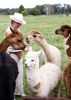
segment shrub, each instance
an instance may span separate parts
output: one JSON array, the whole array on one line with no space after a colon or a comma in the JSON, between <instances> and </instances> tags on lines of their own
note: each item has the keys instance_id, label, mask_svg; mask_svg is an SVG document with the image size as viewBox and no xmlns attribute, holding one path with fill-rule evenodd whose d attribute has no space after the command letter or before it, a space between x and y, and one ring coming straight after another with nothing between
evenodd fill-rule
<instances>
[{"instance_id":1,"label":"shrub","mask_svg":"<svg viewBox=\"0 0 71 100\"><path fill-rule=\"evenodd\" d=\"M29 15L29 11L28 10L24 10L20 13L24 15L22 16L26 16Z\"/></svg>"},{"instance_id":2,"label":"shrub","mask_svg":"<svg viewBox=\"0 0 71 100\"><path fill-rule=\"evenodd\" d=\"M29 10L29 14L34 15L40 15L41 14L40 10L36 8L33 8Z\"/></svg>"}]
</instances>

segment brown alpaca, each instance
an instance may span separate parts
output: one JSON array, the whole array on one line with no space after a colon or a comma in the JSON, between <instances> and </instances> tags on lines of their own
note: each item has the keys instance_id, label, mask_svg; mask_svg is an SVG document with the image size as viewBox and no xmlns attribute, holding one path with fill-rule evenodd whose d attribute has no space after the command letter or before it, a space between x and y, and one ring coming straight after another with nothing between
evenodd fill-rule
<instances>
[{"instance_id":1,"label":"brown alpaca","mask_svg":"<svg viewBox=\"0 0 71 100\"><path fill-rule=\"evenodd\" d=\"M9 46L12 45L14 48L15 49L20 49L24 50L26 46L25 42L23 42L23 38L24 40L22 33L18 32L14 34L11 34L8 36L1 42L0 47L0 52L6 51ZM17 48L15 48L15 47L16 47Z\"/></svg>"},{"instance_id":2,"label":"brown alpaca","mask_svg":"<svg viewBox=\"0 0 71 100\"><path fill-rule=\"evenodd\" d=\"M64 36L65 43L65 47L68 58L68 61L65 69L64 70L63 78L66 86L67 92L67 96L71 98L71 26L67 25L63 25L62 27L61 25L61 28L56 30L55 32L56 34L60 34Z\"/></svg>"}]
</instances>

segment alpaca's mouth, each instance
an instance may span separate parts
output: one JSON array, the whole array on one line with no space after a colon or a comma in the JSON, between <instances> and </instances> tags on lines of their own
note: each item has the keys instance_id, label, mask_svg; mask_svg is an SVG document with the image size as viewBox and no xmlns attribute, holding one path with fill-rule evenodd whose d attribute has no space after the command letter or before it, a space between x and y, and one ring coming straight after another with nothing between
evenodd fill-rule
<instances>
[{"instance_id":1,"label":"alpaca's mouth","mask_svg":"<svg viewBox=\"0 0 71 100\"><path fill-rule=\"evenodd\" d=\"M57 29L56 31L55 29L55 34L61 34L63 31L61 29Z\"/></svg>"}]
</instances>

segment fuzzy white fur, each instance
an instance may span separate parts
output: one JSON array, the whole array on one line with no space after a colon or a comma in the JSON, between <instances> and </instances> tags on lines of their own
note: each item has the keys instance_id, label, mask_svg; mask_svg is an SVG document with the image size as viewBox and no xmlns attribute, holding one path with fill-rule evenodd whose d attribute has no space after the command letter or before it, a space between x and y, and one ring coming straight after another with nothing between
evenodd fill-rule
<instances>
[{"instance_id":1,"label":"fuzzy white fur","mask_svg":"<svg viewBox=\"0 0 71 100\"><path fill-rule=\"evenodd\" d=\"M51 61L52 63L58 65L56 66L61 66L61 53L59 49L54 46L50 44L46 44L48 45L48 48L50 52L51 57ZM47 61L46 56L43 50L42 48L41 55L40 53L41 57L45 58L43 59L46 64Z\"/></svg>"},{"instance_id":2,"label":"fuzzy white fur","mask_svg":"<svg viewBox=\"0 0 71 100\"><path fill-rule=\"evenodd\" d=\"M52 63L49 63L49 62L45 64L39 68L39 53L41 52L37 52L30 50L29 50L27 54L25 56L26 61L25 62L27 74L27 77L28 83L32 92L35 93L36 96L39 96L44 97L45 95L45 97L49 95L50 91L54 89L58 84L59 80L61 76L61 71L60 67ZM37 83L38 85L40 83L39 87L38 88L34 88L36 85L37 87Z\"/></svg>"},{"instance_id":3,"label":"fuzzy white fur","mask_svg":"<svg viewBox=\"0 0 71 100\"><path fill-rule=\"evenodd\" d=\"M69 47L70 46L66 44L67 41L70 36L70 35L66 38L64 38L64 45L65 53L66 51Z\"/></svg>"}]
</instances>

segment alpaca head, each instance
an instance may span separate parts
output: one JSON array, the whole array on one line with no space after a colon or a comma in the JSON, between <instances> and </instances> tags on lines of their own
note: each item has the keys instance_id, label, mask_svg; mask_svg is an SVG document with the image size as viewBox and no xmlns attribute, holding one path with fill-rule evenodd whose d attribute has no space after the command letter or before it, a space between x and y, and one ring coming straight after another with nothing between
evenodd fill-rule
<instances>
[{"instance_id":1,"label":"alpaca head","mask_svg":"<svg viewBox=\"0 0 71 100\"><path fill-rule=\"evenodd\" d=\"M18 34L13 34L15 35L11 34L8 38L10 42L10 43L13 47L15 49L20 49L24 50L27 45L27 44L24 40L23 35L20 33L16 33ZM9 38L10 38L11 39L9 39Z\"/></svg>"},{"instance_id":2,"label":"alpaca head","mask_svg":"<svg viewBox=\"0 0 71 100\"><path fill-rule=\"evenodd\" d=\"M56 34L60 34L64 36L65 40L65 43L66 47L65 47L67 55L70 57L71 57L71 26L67 25L63 25L62 27L61 25L61 28L56 30L55 32Z\"/></svg>"},{"instance_id":3,"label":"alpaca head","mask_svg":"<svg viewBox=\"0 0 71 100\"><path fill-rule=\"evenodd\" d=\"M36 31L37 30L33 30L31 31L30 31L27 38L26 39L27 43L33 43L34 42L34 38L38 35L41 36L40 32Z\"/></svg>"},{"instance_id":4,"label":"alpaca head","mask_svg":"<svg viewBox=\"0 0 71 100\"><path fill-rule=\"evenodd\" d=\"M64 36L64 37L68 37L69 35L70 33L71 35L71 26L67 25L64 25L60 27L60 29L55 30L55 34L60 34Z\"/></svg>"},{"instance_id":5,"label":"alpaca head","mask_svg":"<svg viewBox=\"0 0 71 100\"><path fill-rule=\"evenodd\" d=\"M22 33L18 32L17 34L11 34L4 38L4 39L0 44L0 52L3 52L7 50L7 49L10 45L15 49L20 50L24 50L26 48L27 44L24 40Z\"/></svg>"},{"instance_id":6,"label":"alpaca head","mask_svg":"<svg viewBox=\"0 0 71 100\"><path fill-rule=\"evenodd\" d=\"M30 49L25 56L25 67L29 69L33 69L37 67L39 67L39 56L41 52L42 51L33 51L31 47Z\"/></svg>"}]
</instances>

